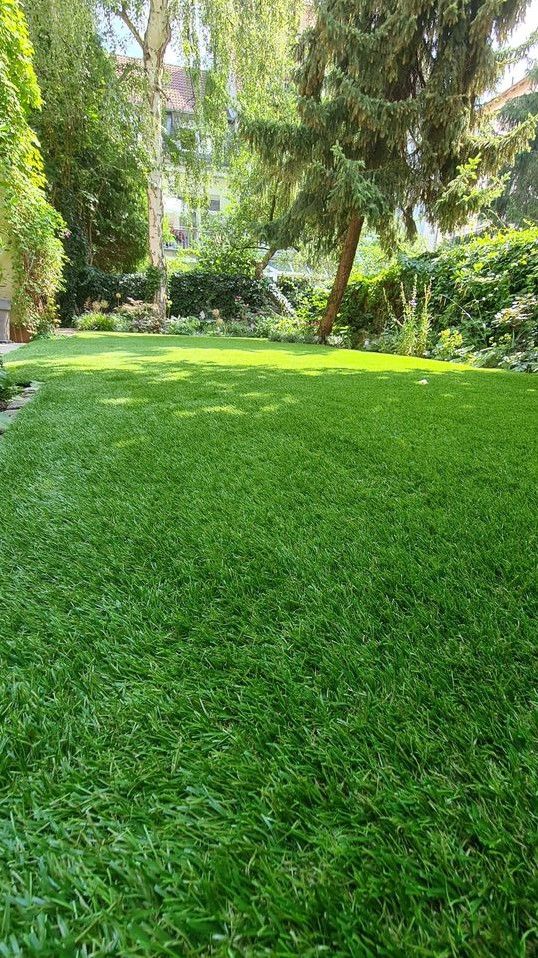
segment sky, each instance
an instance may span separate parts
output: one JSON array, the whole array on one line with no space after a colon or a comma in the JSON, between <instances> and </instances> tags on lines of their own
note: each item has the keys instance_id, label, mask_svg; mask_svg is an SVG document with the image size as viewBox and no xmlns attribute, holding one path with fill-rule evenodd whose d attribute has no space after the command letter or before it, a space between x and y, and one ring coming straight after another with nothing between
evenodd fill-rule
<instances>
[{"instance_id":1,"label":"sky","mask_svg":"<svg viewBox=\"0 0 538 958\"><path fill-rule=\"evenodd\" d=\"M531 0L526 17L514 33L511 41L514 46L524 43L534 30L538 30L538 0ZM118 21L114 28L118 43L118 50L128 55L136 57L140 56L140 49L125 27ZM522 62L509 69L497 87L496 93L503 91L523 77L526 70L526 63ZM171 44L167 53L166 62L172 64L178 64L180 60L180 54ZM535 56L538 53L535 46Z\"/></svg>"},{"instance_id":2,"label":"sky","mask_svg":"<svg viewBox=\"0 0 538 958\"><path fill-rule=\"evenodd\" d=\"M513 34L511 44L516 46L524 42L534 31L538 30L538 0L532 0L527 13L526 19ZM524 75L526 67L525 61L509 69L499 86L497 92L500 92L519 80ZM534 56L538 55L536 45L533 50Z\"/></svg>"}]
</instances>

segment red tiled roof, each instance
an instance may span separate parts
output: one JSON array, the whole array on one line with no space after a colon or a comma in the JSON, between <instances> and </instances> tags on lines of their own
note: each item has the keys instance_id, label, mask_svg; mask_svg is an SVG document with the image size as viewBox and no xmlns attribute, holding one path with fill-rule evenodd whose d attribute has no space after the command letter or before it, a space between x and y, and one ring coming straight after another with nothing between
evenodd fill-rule
<instances>
[{"instance_id":1,"label":"red tiled roof","mask_svg":"<svg viewBox=\"0 0 538 958\"><path fill-rule=\"evenodd\" d=\"M165 89L167 98L166 109L184 113L193 113L195 105L195 92L192 80L187 71L182 67L176 65L166 64L165 69ZM121 68L131 66L142 69L142 59L118 55L116 59Z\"/></svg>"},{"instance_id":2,"label":"red tiled roof","mask_svg":"<svg viewBox=\"0 0 538 958\"><path fill-rule=\"evenodd\" d=\"M535 84L534 85L529 74L513 84L507 89L484 104L483 108L485 112L497 112L508 102L519 97L533 92Z\"/></svg>"}]
</instances>

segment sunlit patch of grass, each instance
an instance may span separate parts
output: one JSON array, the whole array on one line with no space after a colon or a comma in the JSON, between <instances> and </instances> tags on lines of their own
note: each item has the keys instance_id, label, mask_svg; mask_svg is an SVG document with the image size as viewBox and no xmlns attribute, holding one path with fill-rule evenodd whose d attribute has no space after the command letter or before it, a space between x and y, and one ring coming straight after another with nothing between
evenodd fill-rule
<instances>
[{"instance_id":1,"label":"sunlit patch of grass","mask_svg":"<svg viewBox=\"0 0 538 958\"><path fill-rule=\"evenodd\" d=\"M283 956L522 956L531 952L534 909L532 846L537 781L531 706L535 676L533 524L535 397L526 375L479 371L424 360L261 342L88 334L29 345L14 353L7 364L21 376L46 382L0 443L1 523L0 641L3 718L0 788L0 954L8 956Z\"/></svg>"}]
</instances>

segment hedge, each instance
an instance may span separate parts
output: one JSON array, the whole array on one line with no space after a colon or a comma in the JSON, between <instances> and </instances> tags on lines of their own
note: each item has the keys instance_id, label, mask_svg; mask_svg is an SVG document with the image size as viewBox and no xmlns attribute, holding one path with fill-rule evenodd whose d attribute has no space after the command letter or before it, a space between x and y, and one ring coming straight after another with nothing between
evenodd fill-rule
<instances>
[{"instance_id":1,"label":"hedge","mask_svg":"<svg viewBox=\"0 0 538 958\"><path fill-rule=\"evenodd\" d=\"M197 272L173 274L169 280L170 313L174 316L198 315L202 312L208 312L218 308L224 320L234 318L238 311L238 299L257 312L263 312L275 308L271 296L269 282L242 275L225 275Z\"/></svg>"},{"instance_id":2,"label":"hedge","mask_svg":"<svg viewBox=\"0 0 538 958\"><path fill-rule=\"evenodd\" d=\"M538 293L538 227L524 230L509 230L490 236L474 237L416 257L401 256L398 261L377 275L355 279L348 285L337 325L349 328L352 340L360 341L362 333L376 336L384 330L388 317L388 303L395 314L400 313L400 284L410 293L417 276L419 292L426 283L432 283L431 313L434 330L456 327L478 346L488 344L495 315L522 295ZM171 275L169 281L170 313L174 316L190 316L219 309L224 319L236 319L244 304L257 314L272 311L276 305L271 282L242 275L220 275L193 271ZM70 298L79 312L87 301L106 300L112 308L128 298L151 300L155 287L154 273L113 274L87 267L78 276L76 295ZM328 289L313 286L308 280L280 276L278 287L293 304L301 318L315 323L323 311L328 295ZM71 322L72 314L62 320Z\"/></svg>"},{"instance_id":3,"label":"hedge","mask_svg":"<svg viewBox=\"0 0 538 958\"><path fill-rule=\"evenodd\" d=\"M402 283L409 294L416 276L419 290L430 281L432 286L431 312L434 329L440 330L450 327L460 328L477 342L488 343L494 317L500 310L510 306L517 297L538 291L538 228L511 230L479 237L442 247L434 253L426 253L416 257L401 257L397 263L375 277L363 278L349 285L338 322L348 326L353 330L364 329L375 334L382 330L387 320L387 300L397 315L400 309L400 287Z\"/></svg>"},{"instance_id":4,"label":"hedge","mask_svg":"<svg viewBox=\"0 0 538 958\"><path fill-rule=\"evenodd\" d=\"M257 313L278 309L274 291L271 295L271 282L240 275L222 275L191 272L174 274L169 279L170 314L174 316L192 316L218 308L225 319L235 318L238 312L238 299ZM106 302L111 309L129 299L151 301L155 288L155 276L152 270L129 274L108 273L92 267L86 267L77 274L76 283L71 284L64 294L60 303L62 322L71 324L74 314L82 312L87 303Z\"/></svg>"}]
</instances>

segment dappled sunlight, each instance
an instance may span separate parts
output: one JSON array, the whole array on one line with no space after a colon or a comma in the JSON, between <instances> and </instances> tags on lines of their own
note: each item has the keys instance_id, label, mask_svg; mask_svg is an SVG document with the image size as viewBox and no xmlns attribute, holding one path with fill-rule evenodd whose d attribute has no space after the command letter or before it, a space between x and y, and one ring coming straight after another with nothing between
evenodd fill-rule
<instances>
[{"instance_id":1,"label":"dappled sunlight","mask_svg":"<svg viewBox=\"0 0 538 958\"><path fill-rule=\"evenodd\" d=\"M131 406L144 404L147 401L142 398L128 397L123 396L121 397L102 398L100 402L105 405L120 406Z\"/></svg>"},{"instance_id":2,"label":"dappled sunlight","mask_svg":"<svg viewBox=\"0 0 538 958\"><path fill-rule=\"evenodd\" d=\"M124 448L131 448L134 446L139 446L147 442L147 439L144 437L139 436L135 437L131 437L124 439L116 441L113 445L117 448L123 449Z\"/></svg>"},{"instance_id":3,"label":"dappled sunlight","mask_svg":"<svg viewBox=\"0 0 538 958\"><path fill-rule=\"evenodd\" d=\"M28 378L45 380L42 399L48 395L46 382L62 383L72 396L86 380L100 376L101 392L93 397L93 415L97 406L127 416L140 413L140 423L152 430L174 418L186 424L196 416L230 422L246 418L280 419L300 403L307 403L304 416L315 415L316 404L322 402L338 406L337 415L344 420L361 415L391 420L410 415L410 390L428 418L437 398L446 409L472 410L474 405L458 403L458 386L471 388L484 380L483 372L510 375L496 370L476 370L447 363L396 356L299 345L271 344L257 340L224 340L127 334L85 333L60 341L37 341L19 351L9 365L16 371L23 368ZM353 382L360 380L370 394L368 408L354 406Z\"/></svg>"},{"instance_id":4,"label":"dappled sunlight","mask_svg":"<svg viewBox=\"0 0 538 958\"><path fill-rule=\"evenodd\" d=\"M234 367L239 376L242 367L251 377L258 368L260 381L269 370L290 371L312 377L330 374L372 374L390 379L396 374L425 373L431 375L451 374L457 376L468 375L472 367L433 360L351 350L340 350L327 347L262 342L258 340L234 339L219 340L197 337L149 336L138 334L83 333L62 341L54 358L40 357L41 343L32 344L30 353L23 347L10 362L12 369L25 365L42 369L55 376L66 370L91 373L95 371L126 372L143 371L147 377L152 371L162 381L186 379L192 374L188 366ZM501 374L499 370L472 370L473 374ZM181 368L169 369L180 364Z\"/></svg>"}]
</instances>

